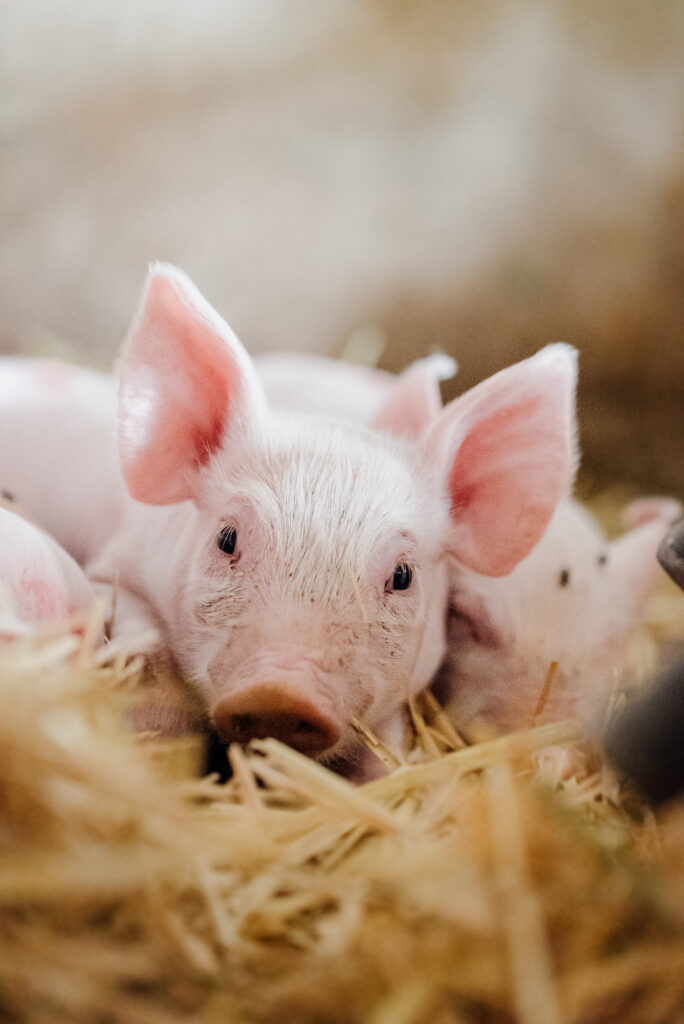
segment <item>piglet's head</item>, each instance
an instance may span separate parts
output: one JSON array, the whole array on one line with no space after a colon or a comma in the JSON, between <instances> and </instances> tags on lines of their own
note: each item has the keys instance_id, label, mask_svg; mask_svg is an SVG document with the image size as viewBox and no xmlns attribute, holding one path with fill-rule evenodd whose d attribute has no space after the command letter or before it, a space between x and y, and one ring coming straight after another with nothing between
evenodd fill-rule
<instances>
[{"instance_id":1,"label":"piglet's head","mask_svg":"<svg viewBox=\"0 0 684 1024\"><path fill-rule=\"evenodd\" d=\"M327 762L350 756L358 742L351 723L355 718L380 731L399 714L402 702L428 684L444 653L447 598L446 551L453 549L478 571L502 574L527 552L545 525L572 468L571 402L574 362L566 347L556 347L478 387L442 412L425 438L406 437L317 417L268 411L250 359L231 331L180 271L160 265L152 269L141 306L124 347L120 365L119 429L122 469L131 495L144 504L169 506L155 511L154 537L137 585L155 604L177 663L203 696L208 714L225 741L272 734Z\"/></svg>"},{"instance_id":2,"label":"piglet's head","mask_svg":"<svg viewBox=\"0 0 684 1024\"><path fill-rule=\"evenodd\" d=\"M570 499L561 501L541 542L505 579L490 579L459 568L453 572L450 623L451 658L440 674L441 693L461 723L480 718L497 727L510 730L577 715L595 718L619 684L629 680L631 672L644 670L644 624L648 600L661 573L654 554L668 524L679 512L679 503L669 498L646 498L630 504L624 518L631 528L610 542L597 521L585 508Z\"/></svg>"}]
</instances>

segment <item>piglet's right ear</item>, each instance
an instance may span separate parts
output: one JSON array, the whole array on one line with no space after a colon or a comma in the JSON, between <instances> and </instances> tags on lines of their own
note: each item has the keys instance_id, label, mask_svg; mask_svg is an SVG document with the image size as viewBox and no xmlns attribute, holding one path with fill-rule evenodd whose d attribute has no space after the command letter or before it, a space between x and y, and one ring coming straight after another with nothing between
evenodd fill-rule
<instances>
[{"instance_id":1,"label":"piglet's right ear","mask_svg":"<svg viewBox=\"0 0 684 1024\"><path fill-rule=\"evenodd\" d=\"M222 444L226 433L241 430L263 407L263 397L252 363L238 339L183 273L170 265L156 264L150 268L139 309L124 344L119 364L118 431L120 460L126 485L133 498L148 504L168 504L194 498L198 489L200 471Z\"/></svg>"},{"instance_id":2,"label":"piglet's right ear","mask_svg":"<svg viewBox=\"0 0 684 1024\"><path fill-rule=\"evenodd\" d=\"M428 459L443 476L450 503L451 531L448 546L451 554L467 567L487 576L505 576L529 553L543 534L559 501L571 487L576 462L574 404L576 373L576 353L569 345L556 344L490 378L449 404L425 439Z\"/></svg>"}]
</instances>

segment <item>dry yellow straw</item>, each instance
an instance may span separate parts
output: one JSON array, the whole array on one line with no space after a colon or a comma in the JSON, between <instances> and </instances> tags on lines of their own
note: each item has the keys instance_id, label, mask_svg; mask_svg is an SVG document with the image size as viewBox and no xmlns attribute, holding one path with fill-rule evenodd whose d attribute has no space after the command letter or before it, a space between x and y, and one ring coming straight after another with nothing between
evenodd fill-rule
<instances>
[{"instance_id":1,"label":"dry yellow straw","mask_svg":"<svg viewBox=\"0 0 684 1024\"><path fill-rule=\"evenodd\" d=\"M288 777L294 782L302 793L318 803L339 812L346 812L371 827L390 832L401 832L401 827L390 812L379 806L365 795L364 789L358 787L274 739L252 741L252 748L268 756L288 770ZM253 769L258 775L263 771L257 759L253 759L251 763Z\"/></svg>"},{"instance_id":2,"label":"dry yellow straw","mask_svg":"<svg viewBox=\"0 0 684 1024\"><path fill-rule=\"evenodd\" d=\"M577 741L582 736L581 727L575 719L543 726L533 730L510 734L447 754L426 763L403 767L387 777L367 783L362 790L369 797L386 799L400 794L406 790L439 782L447 777L484 769L493 764L552 745Z\"/></svg>"}]
</instances>

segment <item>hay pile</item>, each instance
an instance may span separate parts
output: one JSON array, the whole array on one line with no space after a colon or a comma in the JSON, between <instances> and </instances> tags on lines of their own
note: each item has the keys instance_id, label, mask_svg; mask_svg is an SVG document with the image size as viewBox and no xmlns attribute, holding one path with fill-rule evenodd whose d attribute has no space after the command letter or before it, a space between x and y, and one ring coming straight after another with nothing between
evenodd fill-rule
<instances>
[{"instance_id":1,"label":"hay pile","mask_svg":"<svg viewBox=\"0 0 684 1024\"><path fill-rule=\"evenodd\" d=\"M126 732L120 684L138 671L121 652L96 653L89 639L42 634L0 650L0 1019L17 1024L121 1024L181 1021L328 1024L553 1024L559 1022L658 1024L684 1019L684 814L675 812L659 823L642 807L636 817L608 799L601 772L553 789L540 783L533 770L533 752L551 744L576 744L580 738L575 723L554 725L448 752L459 743L433 706L416 713L419 761L358 789L272 740L255 743L252 751L232 750L234 777L225 787L195 778L177 763L192 760L192 745L157 744Z\"/></svg>"}]
</instances>

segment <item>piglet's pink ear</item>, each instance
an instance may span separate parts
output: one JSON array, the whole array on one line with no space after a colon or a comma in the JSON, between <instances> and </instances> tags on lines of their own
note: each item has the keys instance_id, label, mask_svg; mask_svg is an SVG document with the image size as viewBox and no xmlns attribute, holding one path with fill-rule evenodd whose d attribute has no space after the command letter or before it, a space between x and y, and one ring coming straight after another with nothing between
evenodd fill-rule
<instances>
[{"instance_id":1,"label":"piglet's pink ear","mask_svg":"<svg viewBox=\"0 0 684 1024\"><path fill-rule=\"evenodd\" d=\"M450 357L441 353L435 353L413 363L397 376L388 397L375 414L369 426L375 429L400 436L420 437L441 413L442 405L439 383L455 375L458 364Z\"/></svg>"},{"instance_id":2,"label":"piglet's pink ear","mask_svg":"<svg viewBox=\"0 0 684 1024\"><path fill-rule=\"evenodd\" d=\"M250 358L234 334L182 272L168 265L156 264L150 268L139 309L124 344L119 363L118 435L121 465L127 487L133 498L148 504L169 504L193 498L197 492L200 469L221 446L226 432L245 423L263 404L261 392Z\"/></svg>"},{"instance_id":3,"label":"piglet's pink ear","mask_svg":"<svg viewBox=\"0 0 684 1024\"><path fill-rule=\"evenodd\" d=\"M529 553L542 536L560 498L569 493L576 464L574 397L576 378L576 352L565 344L548 346L535 356L498 373L449 404L426 438L427 453L447 479L452 527L449 545L450 554L467 567L488 576L505 576Z\"/></svg>"}]
</instances>

